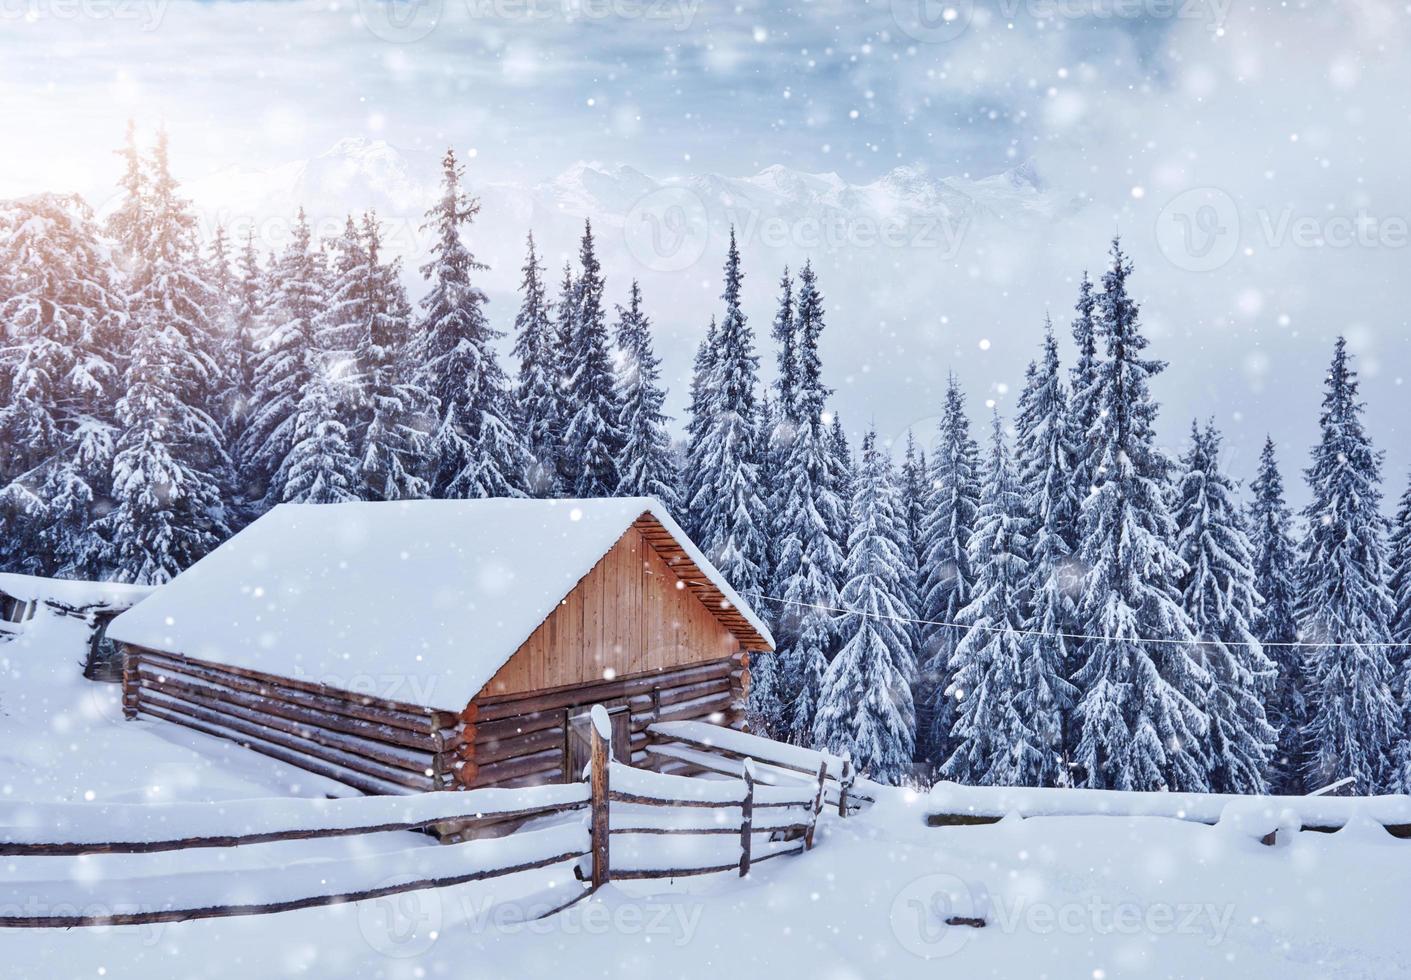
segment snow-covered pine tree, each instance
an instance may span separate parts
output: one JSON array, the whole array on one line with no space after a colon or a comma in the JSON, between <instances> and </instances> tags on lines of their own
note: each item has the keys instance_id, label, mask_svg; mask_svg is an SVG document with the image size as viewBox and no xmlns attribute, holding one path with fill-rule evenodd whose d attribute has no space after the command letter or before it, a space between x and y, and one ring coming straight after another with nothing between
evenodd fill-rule
<instances>
[{"instance_id":1,"label":"snow-covered pine tree","mask_svg":"<svg viewBox=\"0 0 1411 980\"><path fill-rule=\"evenodd\" d=\"M967 551L980 503L978 448L970 433L964 395L954 374L948 380L946 398L936 443L931 456L930 490L925 520L920 588L923 628L920 674L918 681L918 745L920 757L939 767L951 754L950 734L954 724L954 703L946 692L951 680L950 662L964 631L956 625L959 612L970 603L974 578Z\"/></svg>"},{"instance_id":2,"label":"snow-covered pine tree","mask_svg":"<svg viewBox=\"0 0 1411 980\"><path fill-rule=\"evenodd\" d=\"M798 367L796 354L797 326L795 314L793 281L786 265L780 281L780 296L776 313L771 325L771 335L776 345L777 363L777 376L774 383L776 397L773 404L773 422L770 438L771 455L776 464L781 464L792 443L793 428L798 418L798 408L796 395Z\"/></svg>"},{"instance_id":3,"label":"snow-covered pine tree","mask_svg":"<svg viewBox=\"0 0 1411 980\"><path fill-rule=\"evenodd\" d=\"M1407 656L1407 644L1411 644L1411 480L1399 500L1388 539L1388 586L1394 606L1390 627L1392 641L1400 645L1391 659L1394 670L1398 670Z\"/></svg>"},{"instance_id":4,"label":"snow-covered pine tree","mask_svg":"<svg viewBox=\"0 0 1411 980\"><path fill-rule=\"evenodd\" d=\"M575 394L573 388L573 349L577 318L577 289L570 261L565 260L558 300L554 305L553 342L551 349L553 357L554 403L554 431L557 439L556 462L558 469L556 495L571 495L577 478L574 462L563 449L563 437L569 423L577 413Z\"/></svg>"},{"instance_id":5,"label":"snow-covered pine tree","mask_svg":"<svg viewBox=\"0 0 1411 980\"><path fill-rule=\"evenodd\" d=\"M273 290L259 333L253 372L253 394L250 415L237 451L244 470L242 483L253 495L255 511L261 512L286 498L279 478L295 440L295 419L302 398L313 377L318 346L316 322L325 308L327 288L325 269L313 242L310 227L303 208L299 209L291 239L271 268L268 280Z\"/></svg>"},{"instance_id":6,"label":"snow-covered pine tree","mask_svg":"<svg viewBox=\"0 0 1411 980\"><path fill-rule=\"evenodd\" d=\"M515 319L513 355L518 363L515 396L518 423L528 454L528 467L525 478L528 495L541 498L556 496L558 487L558 460L560 448L558 370L560 354L556 344L549 304L542 279L543 267L539 261L532 232L528 235L527 250L520 287L521 303ZM571 293L570 278L564 286Z\"/></svg>"},{"instance_id":7,"label":"snow-covered pine tree","mask_svg":"<svg viewBox=\"0 0 1411 980\"><path fill-rule=\"evenodd\" d=\"M1158 407L1149 390L1149 381L1165 364L1142 356L1149 341L1140 333L1139 308L1126 289L1132 266L1114 238L1111 267L1103 276L1104 292L1098 297L1101 336L1107 347L1094 392L1101 410L1095 471L1098 487L1081 502L1081 556L1087 568L1081 610L1086 634L1105 638L1084 643L1085 662L1075 679L1082 692L1076 714L1080 732L1074 759L1085 770L1087 787L1141 790L1202 791L1208 787L1207 720L1204 707L1211 676L1196 658L1191 627L1180 600L1179 581L1186 568L1173 547L1177 531L1168 506L1165 462L1154 442L1153 423Z\"/></svg>"},{"instance_id":8,"label":"snow-covered pine tree","mask_svg":"<svg viewBox=\"0 0 1411 980\"><path fill-rule=\"evenodd\" d=\"M1058 786L1071 784L1072 716L1078 693L1069 680L1077 665L1078 646L1070 637L1080 632L1077 605L1082 576L1075 555L1078 506L1073 475L1077 444L1072 432L1067 396L1061 377L1057 346L1051 322L1046 322L1042 362L1032 365L1016 418L1017 474L1029 523L1030 559L1020 591L1028 597L1026 626L1032 634L1026 642L1016 709L1035 735L1025 769L1015 776L1022 785Z\"/></svg>"},{"instance_id":9,"label":"snow-covered pine tree","mask_svg":"<svg viewBox=\"0 0 1411 980\"><path fill-rule=\"evenodd\" d=\"M0 463L0 567L70 577L101 578L104 544L95 521L109 506L114 417L127 315L122 277L101 241L91 210L79 197L44 194L12 202L0 209L0 445L6 448Z\"/></svg>"},{"instance_id":10,"label":"snow-covered pine tree","mask_svg":"<svg viewBox=\"0 0 1411 980\"><path fill-rule=\"evenodd\" d=\"M317 504L349 502L360 499L358 462L345 419L354 414L349 411L345 379L336 376L334 363L340 352L313 351L315 362L308 385L302 393L293 421L293 442L277 476L283 502Z\"/></svg>"},{"instance_id":11,"label":"snow-covered pine tree","mask_svg":"<svg viewBox=\"0 0 1411 980\"><path fill-rule=\"evenodd\" d=\"M1300 574L1299 620L1311 670L1305 777L1309 785L1316 788L1352 776L1357 794L1383 793L1397 783L1390 761L1402 722L1392 689L1394 680L1387 652L1394 606L1387 584L1385 520L1379 512L1381 454L1375 450L1362 424L1357 378L1348 361L1345 338L1339 336L1327 378L1320 423L1321 435L1305 475L1313 498L1304 510L1307 531Z\"/></svg>"},{"instance_id":12,"label":"snow-covered pine tree","mask_svg":"<svg viewBox=\"0 0 1411 980\"><path fill-rule=\"evenodd\" d=\"M361 495L368 500L420 499L428 495L431 487L424 473L431 429L437 413L430 395L417 381L417 366L411 361L416 347L410 334L412 310L402 283L400 258L383 260L381 227L374 213L363 216L360 231L365 268L361 277L365 292L364 306L356 334L355 359L362 376L361 391L369 414L358 444Z\"/></svg>"},{"instance_id":13,"label":"snow-covered pine tree","mask_svg":"<svg viewBox=\"0 0 1411 980\"><path fill-rule=\"evenodd\" d=\"M852 500L854 485L854 462L844 426L838 411L830 411L828 415L831 453L830 458L830 484L835 495L843 502ZM850 510L844 505L838 512L838 522L832 529L833 536L842 550L850 536Z\"/></svg>"},{"instance_id":14,"label":"snow-covered pine tree","mask_svg":"<svg viewBox=\"0 0 1411 980\"><path fill-rule=\"evenodd\" d=\"M579 497L612 496L621 480L617 464L623 444L613 373L612 356L604 306L604 283L589 222L585 221L579 256L581 271L574 285L574 323L572 344L567 352L569 381L573 413L567 420L563 435L563 450L572 480L566 487Z\"/></svg>"},{"instance_id":15,"label":"snow-covered pine tree","mask_svg":"<svg viewBox=\"0 0 1411 980\"><path fill-rule=\"evenodd\" d=\"M724 276L725 312L716 329L715 344L709 358L710 374L703 382L701 396L704 419L690 464L696 473L696 492L686 507L697 530L696 541L735 589L748 596L760 592L766 570L768 516L762 499L759 467L761 443L757 405L758 363L752 331L739 303L743 275L733 229Z\"/></svg>"},{"instance_id":16,"label":"snow-covered pine tree","mask_svg":"<svg viewBox=\"0 0 1411 980\"><path fill-rule=\"evenodd\" d=\"M1036 727L1049 719L1022 714L1016 702L1025 682L1026 643L1022 592L1029 561L1028 525L1022 492L1005 443L1001 422L997 414L993 418L991 445L984 481L982 501L968 547L969 564L977 571L971 600L955 617L966 628L949 663L951 678L946 693L957 704L951 739L954 748L940 769L945 778L976 785L1016 785L1034 783L1044 776L1052 780L1057 765L1050 733Z\"/></svg>"},{"instance_id":17,"label":"snow-covered pine tree","mask_svg":"<svg viewBox=\"0 0 1411 980\"><path fill-rule=\"evenodd\" d=\"M1210 790L1221 793L1259 794L1267 791L1266 773L1276 734L1266 719L1264 700L1273 687L1276 672L1253 631L1259 600L1254 584L1253 554L1237 508L1234 483L1219 469L1220 435L1211 422L1202 430L1193 422L1190 447L1183 457L1177 508L1178 552L1187 569L1182 581L1183 603L1202 646L1199 652L1212 678L1208 694Z\"/></svg>"},{"instance_id":18,"label":"snow-covered pine tree","mask_svg":"<svg viewBox=\"0 0 1411 980\"><path fill-rule=\"evenodd\" d=\"M443 158L441 196L427 213L424 227L436 236L430 260L420 268L431 289L421 301L423 313L416 329L422 343L420 386L438 401L440 415L430 445L432 495L439 498L464 498L522 496L528 454L513 424L513 414L508 399L508 381L496 357L494 343L503 334L491 326L484 309L489 298L473 281L474 274L485 269L461 239L462 226L471 224L481 204L460 187L464 172L451 149Z\"/></svg>"},{"instance_id":19,"label":"snow-covered pine tree","mask_svg":"<svg viewBox=\"0 0 1411 980\"><path fill-rule=\"evenodd\" d=\"M919 619L921 608L922 571L925 518L929 489L928 468L924 450L917 444L912 431L908 429L902 466L897 476L898 505L900 510L899 528L901 549L905 565L903 576L904 597L915 619ZM913 661L919 656L922 649L924 632L919 623L914 622L908 625ZM919 674L919 664L917 664L910 679L914 690Z\"/></svg>"},{"instance_id":20,"label":"snow-covered pine tree","mask_svg":"<svg viewBox=\"0 0 1411 980\"><path fill-rule=\"evenodd\" d=\"M127 272L132 273L146 248L149 230L148 175L137 144L135 122L130 118L126 125L124 147L115 153L123 159L124 174L119 183L123 197L117 208L108 216L105 229L107 234L118 246L118 258Z\"/></svg>"},{"instance_id":21,"label":"snow-covered pine tree","mask_svg":"<svg viewBox=\"0 0 1411 980\"><path fill-rule=\"evenodd\" d=\"M701 477L705 451L705 437L710 428L715 411L714 392L712 380L714 374L718 331L717 320L712 315L705 335L697 348L693 364L683 460L679 480L685 529L693 539L699 541L701 529L699 521L704 516L692 506L701 488Z\"/></svg>"},{"instance_id":22,"label":"snow-covered pine tree","mask_svg":"<svg viewBox=\"0 0 1411 980\"><path fill-rule=\"evenodd\" d=\"M885 455L877 449L875 432L868 432L863 439L861 462L855 483L842 604L849 612L840 617L837 626L843 642L836 657L828 664L812 733L814 745L826 751L849 754L860 771L881 782L896 783L909 771L915 750L915 713L909 679L910 663L907 621L914 613L905 600L901 572L907 562L896 542L901 538L902 507L888 478Z\"/></svg>"},{"instance_id":23,"label":"snow-covered pine tree","mask_svg":"<svg viewBox=\"0 0 1411 980\"><path fill-rule=\"evenodd\" d=\"M1251 485L1252 499L1247 520L1254 552L1254 589L1262 598L1253 630L1276 669L1276 677L1266 699L1266 717L1278 733L1269 769L1269 789L1274 794L1299 795L1305 792L1302 772L1304 727L1307 716L1306 688L1307 676L1305 660L1298 645L1297 594L1298 561L1292 535L1292 518L1284 497L1284 489L1272 439L1266 437L1256 478Z\"/></svg>"},{"instance_id":24,"label":"snow-covered pine tree","mask_svg":"<svg viewBox=\"0 0 1411 980\"><path fill-rule=\"evenodd\" d=\"M1081 503L1091 493L1095 480L1095 470L1102 434L1098 426L1102 406L1098 388L1100 359L1098 353L1097 299L1093 291L1093 285L1086 271L1081 279L1079 300L1075 305L1076 315L1070 327L1076 350L1076 359L1070 374L1070 424L1074 442L1074 458L1073 477L1076 502Z\"/></svg>"},{"instance_id":25,"label":"snow-covered pine tree","mask_svg":"<svg viewBox=\"0 0 1411 980\"><path fill-rule=\"evenodd\" d=\"M615 493L620 496L654 496L674 514L680 510L672 448L665 424L667 419L662 409L666 393L660 383L660 361L653 349L650 322L642 307L640 285L635 279L630 287L629 304L625 309L619 305L616 338L620 356L617 375L617 408L623 441L618 467L620 478Z\"/></svg>"},{"instance_id":26,"label":"snow-covered pine tree","mask_svg":"<svg viewBox=\"0 0 1411 980\"><path fill-rule=\"evenodd\" d=\"M243 454L249 445L246 434L255 406L255 368L259 355L257 343L271 287L255 246L255 236L252 228L247 233L237 261L236 298L226 359L235 386L228 403L230 414L223 421L236 475L232 504L232 528L237 529L253 518L261 482L250 480L250 468Z\"/></svg>"},{"instance_id":27,"label":"snow-covered pine tree","mask_svg":"<svg viewBox=\"0 0 1411 980\"><path fill-rule=\"evenodd\" d=\"M843 555L836 536L845 523L841 512L847 504L839 497L835 439L825 420L825 403L831 391L823 385L819 343L824 324L823 300L809 265L801 271L795 334L792 437L778 474L780 483L773 515L775 562L771 593L783 601L775 616L782 693L788 712L788 732L798 744L807 744L815 734L814 718L821 698L825 670L836 643L836 616Z\"/></svg>"},{"instance_id":28,"label":"snow-covered pine tree","mask_svg":"<svg viewBox=\"0 0 1411 980\"><path fill-rule=\"evenodd\" d=\"M165 134L158 136L144 222L148 231L133 273L131 353L124 376L125 392L116 409L122 430L113 464L114 509L99 522L110 546L107 561L120 581L161 585L219 544L231 532L221 488L229 486L229 459L223 448L221 428L205 409L215 385L212 352L201 347L212 336L209 311L216 299L205 275L196 239L196 219L178 193L167 164Z\"/></svg>"}]
</instances>

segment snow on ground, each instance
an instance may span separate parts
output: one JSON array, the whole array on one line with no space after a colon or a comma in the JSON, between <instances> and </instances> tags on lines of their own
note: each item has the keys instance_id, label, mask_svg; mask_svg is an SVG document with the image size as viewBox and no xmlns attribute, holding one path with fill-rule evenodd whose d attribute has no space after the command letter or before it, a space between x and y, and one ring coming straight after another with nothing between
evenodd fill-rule
<instances>
[{"instance_id":1,"label":"snow on ground","mask_svg":"<svg viewBox=\"0 0 1411 980\"><path fill-rule=\"evenodd\" d=\"M1010 820L982 827L925 828L922 800L892 791L860 818L827 821L814 852L761 864L745 882L726 874L678 882L623 883L547 921L524 923L523 914L577 886L563 870L275 916L95 930L16 930L5 935L1 975L65 977L350 977L369 978L581 976L622 978L699 977L1278 977L1411 977L1411 942L1403 923L1411 884L1411 844L1362 828L1331 834L1303 833L1286 846L1272 848L1216 827L1161 818L1063 817ZM985 929L942 925L946 915L986 916Z\"/></svg>"},{"instance_id":2,"label":"snow on ground","mask_svg":"<svg viewBox=\"0 0 1411 980\"><path fill-rule=\"evenodd\" d=\"M550 976L633 978L700 977L1034 977L1106 979L1120 977L1411 977L1411 932L1403 925L1411 894L1411 846L1360 820L1337 834L1298 833L1277 847L1264 847L1233 823L1211 826L1160 817L1039 817L974 827L926 828L927 797L883 789L876 806L846 821L825 817L814 852L761 863L745 881L728 874L669 882L622 882L548 920L523 921L581 888L566 865L479 883L277 915L101 929L0 931L0 978L365 978L400 980ZM92 684L78 676L84 626L76 620L37 619L16 639L0 644L0 787L6 800L131 802L323 795L335 785L214 739L161 723L122 721L116 685ZM313 862L374 856L370 864L386 875L389 852L436 847L415 834L393 834L179 853L0 860L0 883L39 904L78 890L101 895L101 881L177 873L203 877L264 869L277 880L307 875ZM432 848L388 875L393 880L437 858ZM984 930L943 924L951 915L984 917Z\"/></svg>"}]
</instances>

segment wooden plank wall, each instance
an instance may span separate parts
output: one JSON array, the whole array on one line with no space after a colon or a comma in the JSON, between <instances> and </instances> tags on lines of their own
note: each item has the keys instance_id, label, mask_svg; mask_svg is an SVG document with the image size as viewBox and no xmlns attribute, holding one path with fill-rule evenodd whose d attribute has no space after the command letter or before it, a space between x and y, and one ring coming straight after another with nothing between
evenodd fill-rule
<instances>
[{"instance_id":1,"label":"wooden plank wall","mask_svg":"<svg viewBox=\"0 0 1411 980\"><path fill-rule=\"evenodd\" d=\"M712 720L724 725L743 724L743 675L747 668L747 654L733 656L589 684L514 696L488 697L474 701L466 713L457 776L462 785L477 788L485 786L520 787L563 781L567 742L566 723L570 714L599 702L609 707L626 704L630 712L631 759L619 760L640 766L659 761L647 755L648 726L659 720Z\"/></svg>"},{"instance_id":2,"label":"wooden plank wall","mask_svg":"<svg viewBox=\"0 0 1411 980\"><path fill-rule=\"evenodd\" d=\"M740 648L739 641L677 576L635 526L626 533L491 679L479 697L521 694L707 662L736 654Z\"/></svg>"}]
</instances>

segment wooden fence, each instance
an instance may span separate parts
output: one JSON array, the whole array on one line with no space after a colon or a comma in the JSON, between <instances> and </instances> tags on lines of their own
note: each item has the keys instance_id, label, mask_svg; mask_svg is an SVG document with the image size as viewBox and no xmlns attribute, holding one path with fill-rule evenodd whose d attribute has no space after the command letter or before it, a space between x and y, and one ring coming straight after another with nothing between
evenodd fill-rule
<instances>
[{"instance_id":1,"label":"wooden fence","mask_svg":"<svg viewBox=\"0 0 1411 980\"><path fill-rule=\"evenodd\" d=\"M612 879L666 878L736 870L742 875L764 859L810 850L824 803L829 763L824 759L809 783L764 784L750 759L740 761L738 779L698 779L637 769L612 760L607 712L594 707L588 782L509 789L500 788L332 800L290 799L181 804L8 804L0 807L0 856L58 861L80 856L176 852L456 826L470 830L586 811L587 820L548 820L498 839L483 839L349 859L304 861L268 867L118 878L74 874L65 866L41 879L0 884L0 927L58 927L131 925L259 914L330 905L482 880L573 861L577 877L592 884L547 914L561 910ZM706 842L702 847L651 847L642 841L691 840Z\"/></svg>"}]
</instances>

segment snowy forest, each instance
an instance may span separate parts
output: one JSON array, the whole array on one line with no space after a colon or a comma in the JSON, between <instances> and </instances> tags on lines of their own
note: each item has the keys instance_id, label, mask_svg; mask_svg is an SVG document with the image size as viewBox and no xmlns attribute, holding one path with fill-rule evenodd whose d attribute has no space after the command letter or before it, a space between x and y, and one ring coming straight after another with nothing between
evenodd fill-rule
<instances>
[{"instance_id":1,"label":"snowy forest","mask_svg":"<svg viewBox=\"0 0 1411 980\"><path fill-rule=\"evenodd\" d=\"M827 323L825 288L811 267L751 272L779 298L766 338L778 369L761 374L764 332L741 312L745 267L733 237L724 259L723 292L696 354L683 440L672 438L647 298L635 282L606 284L586 221L576 263L548 270L527 235L518 310L498 326L478 282L473 223L479 208L453 152L444 157L441 194L425 219L435 244L421 272L427 291L413 306L373 214L351 217L338 237L316 242L302 214L290 244L272 257L219 231L206 242L169 169L165 134L145 153L128 132L121 204L101 221L79 197L44 194L0 205L0 569L32 574L162 584L275 504L434 497L651 495L663 501L737 589L771 622L779 650L752 660L751 712L756 729L792 742L847 753L879 780L1296 795L1351 776L1357 793L1411 792L1411 489L1390 520L1382 513L1382 458L1364 432L1356 369L1341 339L1332 350L1320 410L1321 436L1303 473L1312 501L1295 517L1272 440L1246 484L1222 468L1222 436L1211 421L1195 420L1178 458L1160 448L1151 381L1165 366L1147 351L1131 264L1117 239L1082 283L1066 328L1035 314L1035 352L1012 418L971 418L960 383L950 379L938 429L890 446L868 431L851 447L831 402L819 345ZM1071 333L1072 364L1059 361L1059 330Z\"/></svg>"}]
</instances>

